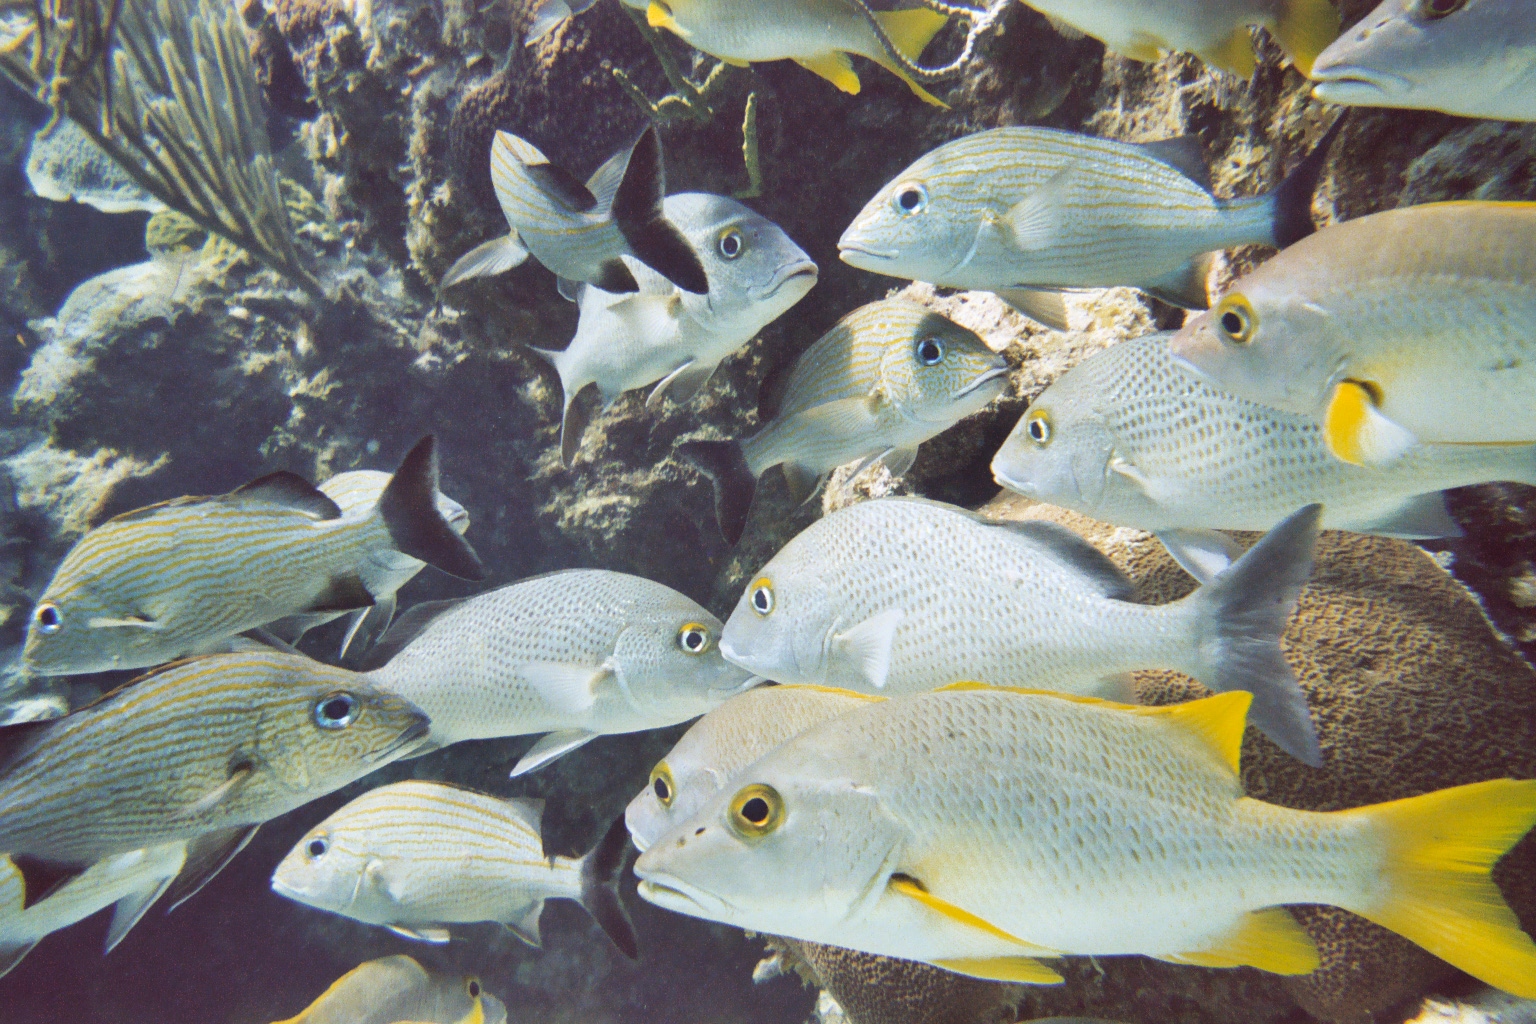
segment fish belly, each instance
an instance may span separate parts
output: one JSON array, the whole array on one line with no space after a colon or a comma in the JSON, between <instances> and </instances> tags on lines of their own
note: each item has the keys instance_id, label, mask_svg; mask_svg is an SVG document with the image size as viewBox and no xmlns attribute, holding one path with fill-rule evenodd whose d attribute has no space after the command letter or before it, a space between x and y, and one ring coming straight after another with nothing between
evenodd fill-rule
<instances>
[{"instance_id":1,"label":"fish belly","mask_svg":"<svg viewBox=\"0 0 1536 1024\"><path fill-rule=\"evenodd\" d=\"M1168 51L1205 51L1215 48L1242 25L1260 20L1248 2L1224 3L1207 0L1030 0L1030 6L1099 39L1116 52L1144 59L1149 46Z\"/></svg>"},{"instance_id":2,"label":"fish belly","mask_svg":"<svg viewBox=\"0 0 1536 1024\"><path fill-rule=\"evenodd\" d=\"M707 9L696 15L678 12L678 21L691 45L717 57L736 61L755 62L817 57L836 50L859 53L882 52L863 18L850 5L832 0L793 0L768 7L757 0L733 0L723 3L697 3L688 5Z\"/></svg>"}]
</instances>

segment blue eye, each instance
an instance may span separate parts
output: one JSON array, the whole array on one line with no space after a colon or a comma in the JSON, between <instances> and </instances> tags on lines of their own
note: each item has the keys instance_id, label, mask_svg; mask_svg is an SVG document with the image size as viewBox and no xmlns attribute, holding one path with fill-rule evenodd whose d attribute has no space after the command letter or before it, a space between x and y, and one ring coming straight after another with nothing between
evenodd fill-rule
<instances>
[{"instance_id":1,"label":"blue eye","mask_svg":"<svg viewBox=\"0 0 1536 1024\"><path fill-rule=\"evenodd\" d=\"M916 354L919 361L926 366L935 366L944 359L944 347L938 339L932 338L925 338L918 342L916 348Z\"/></svg>"},{"instance_id":2,"label":"blue eye","mask_svg":"<svg viewBox=\"0 0 1536 1024\"><path fill-rule=\"evenodd\" d=\"M913 183L898 189L893 198L894 204L898 212L904 215L911 215L921 212L928 205L928 194L924 185Z\"/></svg>"},{"instance_id":3,"label":"blue eye","mask_svg":"<svg viewBox=\"0 0 1536 1024\"><path fill-rule=\"evenodd\" d=\"M39 631L44 634L55 634L62 626L62 614L54 604L41 604L35 612L35 619Z\"/></svg>"},{"instance_id":4,"label":"blue eye","mask_svg":"<svg viewBox=\"0 0 1536 1024\"><path fill-rule=\"evenodd\" d=\"M316 836L307 843L305 849L307 856L312 860L318 859L324 856L329 850L329 843L327 838L323 836Z\"/></svg>"},{"instance_id":5,"label":"blue eye","mask_svg":"<svg viewBox=\"0 0 1536 1024\"><path fill-rule=\"evenodd\" d=\"M316 703L313 714L316 724L323 729L332 730L344 729L355 720L358 709L358 702L352 695L344 692L337 692L322 698Z\"/></svg>"}]
</instances>

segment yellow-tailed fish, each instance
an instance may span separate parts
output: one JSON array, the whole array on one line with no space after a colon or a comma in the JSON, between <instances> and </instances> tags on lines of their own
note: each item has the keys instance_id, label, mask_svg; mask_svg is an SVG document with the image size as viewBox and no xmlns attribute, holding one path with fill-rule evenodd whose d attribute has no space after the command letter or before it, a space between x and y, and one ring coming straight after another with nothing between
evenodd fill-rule
<instances>
[{"instance_id":1,"label":"yellow-tailed fish","mask_svg":"<svg viewBox=\"0 0 1536 1024\"><path fill-rule=\"evenodd\" d=\"M1360 106L1435 110L1470 117L1536 122L1536 16L1527 0L1385 0L1322 52L1312 69L1313 95L1324 102Z\"/></svg>"},{"instance_id":2,"label":"yellow-tailed fish","mask_svg":"<svg viewBox=\"0 0 1536 1024\"><path fill-rule=\"evenodd\" d=\"M425 562L392 548L380 548L364 552L362 561L357 567L357 575L375 602L373 606L352 611L350 625L338 655L344 657L356 638L362 634L366 640L381 635L393 618L396 606L396 593L425 567ZM371 470L354 470L333 476L318 486L318 490L334 501L345 518L362 519L372 514L392 479L392 474ZM288 643L297 643L307 631L348 613L342 612L317 612L289 616L265 627ZM470 524L468 512L462 505L440 492L436 495L436 506L439 514L455 532L463 536Z\"/></svg>"},{"instance_id":3,"label":"yellow-tailed fish","mask_svg":"<svg viewBox=\"0 0 1536 1024\"><path fill-rule=\"evenodd\" d=\"M1117 705L1090 698L964 685L861 707L785 742L745 770L702 810L654 843L635 864L642 897L668 909L758 931L927 963L983 978L1050 984L1062 979L1047 963L1056 956L1137 954L1204 967L1250 966L1285 975L1309 974L1319 966L1319 953L1284 904L1320 904L1344 908L1403 936L1479 979L1523 997L1536 996L1536 950L1489 876L1495 862L1536 823L1536 781L1491 780L1370 807L1326 813L1300 811L1244 797L1237 769L1249 695L1234 692L1167 708Z\"/></svg>"},{"instance_id":4,"label":"yellow-tailed fish","mask_svg":"<svg viewBox=\"0 0 1536 1024\"><path fill-rule=\"evenodd\" d=\"M91 530L68 552L32 613L22 660L23 670L35 674L66 674L146 667L204 650L245 631L297 613L340 612L372 607L376 602L364 579L370 561L408 556L463 578L479 580L484 574L476 554L438 510L436 445L430 435L409 451L369 514L349 518L332 499L292 472L267 475L223 496L180 498L120 515Z\"/></svg>"},{"instance_id":5,"label":"yellow-tailed fish","mask_svg":"<svg viewBox=\"0 0 1536 1024\"><path fill-rule=\"evenodd\" d=\"M529 772L600 735L626 733L675 725L704 713L751 683L750 674L723 661L718 648L721 622L691 599L658 583L627 574L598 570L571 570L539 576L467 599L418 605L405 613L371 652L369 677L378 685L419 705L431 718L430 748L472 739L547 733L516 765L513 775Z\"/></svg>"},{"instance_id":6,"label":"yellow-tailed fish","mask_svg":"<svg viewBox=\"0 0 1536 1024\"><path fill-rule=\"evenodd\" d=\"M1325 138L1274 192L1254 197L1221 200L1213 195L1199 139L1189 136L1152 143L1133 144L1048 128L1006 127L973 134L938 147L907 167L872 198L843 234L838 245L843 262L876 273L951 287L994 291L1031 317L1058 329L1066 329L1062 291L1130 285L1188 309L1207 307L1207 252L1248 244L1284 246L1313 232L1310 201L1332 137Z\"/></svg>"},{"instance_id":7,"label":"yellow-tailed fish","mask_svg":"<svg viewBox=\"0 0 1536 1024\"><path fill-rule=\"evenodd\" d=\"M1193 52L1208 64L1248 80L1258 64L1249 27L1265 27L1303 75L1310 75L1315 58L1339 35L1340 17L1330 0L1024 0L1028 5L1046 15L1058 29L1071 36L1089 35L1104 42L1110 50L1139 61L1155 61L1169 52Z\"/></svg>"},{"instance_id":8,"label":"yellow-tailed fish","mask_svg":"<svg viewBox=\"0 0 1536 1024\"><path fill-rule=\"evenodd\" d=\"M1323 427L1328 448L1345 462L1380 466L1402 457L1415 443L1524 444L1536 442L1536 235L1536 203L1453 202L1397 209L1334 225L1290 247L1234 284L1210 311L1186 325L1171 342L1172 352L1221 388L1252 401L1315 418Z\"/></svg>"},{"instance_id":9,"label":"yellow-tailed fish","mask_svg":"<svg viewBox=\"0 0 1536 1024\"><path fill-rule=\"evenodd\" d=\"M1301 505L1322 503L1321 527L1411 538L1455 536L1461 532L1447 509L1442 490L1502 479L1536 485L1536 447L1417 445L1389 466L1374 471L1340 462L1328 452L1321 427L1311 418L1259 405L1220 391L1178 363L1167 349L1171 334L1161 333L1125 342L1092 356L1054 382L1033 403L991 461L998 484L1036 500L1077 510L1100 521L1151 531L1176 545L1194 530L1268 530Z\"/></svg>"},{"instance_id":10,"label":"yellow-tailed fish","mask_svg":"<svg viewBox=\"0 0 1536 1024\"><path fill-rule=\"evenodd\" d=\"M46 888L47 880L29 876L25 859L20 863L0 856L0 978L14 968L42 939L115 904L113 919L105 943L105 952L110 952L181 872L186 858L186 843L174 842L106 857L76 876L57 880L58 884Z\"/></svg>"},{"instance_id":11,"label":"yellow-tailed fish","mask_svg":"<svg viewBox=\"0 0 1536 1024\"><path fill-rule=\"evenodd\" d=\"M1312 505L1287 518L1239 560L1184 600L1154 607L1133 602L1131 583L1103 554L1069 530L1044 522L992 522L953 506L913 498L884 498L851 505L815 522L783 547L751 580L726 624L719 646L726 660L777 682L821 684L894 695L922 691L967 679L1092 695L1124 694L1126 673L1159 667L1184 672L1214 691L1247 690L1256 694L1255 725L1281 747L1310 765L1320 764L1319 745L1304 696L1280 648L1281 633L1310 571L1320 509Z\"/></svg>"},{"instance_id":12,"label":"yellow-tailed fish","mask_svg":"<svg viewBox=\"0 0 1536 1024\"><path fill-rule=\"evenodd\" d=\"M705 270L691 245L663 211L665 184L659 138L653 125L630 147L606 161L585 184L551 161L530 142L504 131L497 131L490 154L492 184L512 233L476 247L455 262L440 282L444 288L468 279L496 274L521 264L530 253L560 279L562 294L574 299L578 282L587 282L614 293L636 292L640 287L621 257L632 256L684 290L702 295L710 292Z\"/></svg>"},{"instance_id":13,"label":"yellow-tailed fish","mask_svg":"<svg viewBox=\"0 0 1536 1024\"><path fill-rule=\"evenodd\" d=\"M743 768L784 741L806 729L879 697L822 686L761 686L734 697L696 722L652 770L647 786L626 807L625 822L635 846L643 852L660 836L688 818Z\"/></svg>"},{"instance_id":14,"label":"yellow-tailed fish","mask_svg":"<svg viewBox=\"0 0 1536 1024\"><path fill-rule=\"evenodd\" d=\"M622 820L616 820L593 850L580 859L545 854L541 832L542 799L504 799L436 782L408 781L377 788L352 801L307 833L280 863L272 878L273 891L298 902L391 930L407 938L436 943L449 942L451 924L498 921L531 945L541 946L540 919L546 899L561 898L579 902L631 960L638 956L636 937L617 890L629 839Z\"/></svg>"},{"instance_id":15,"label":"yellow-tailed fish","mask_svg":"<svg viewBox=\"0 0 1536 1024\"><path fill-rule=\"evenodd\" d=\"M427 735L428 719L407 701L378 689L356 673L277 651L261 650L191 659L162 667L63 719L0 730L0 850L20 865L52 866L62 878L113 855L178 840L188 843L187 864L170 902L189 896L242 847L260 824L348 784L414 748Z\"/></svg>"},{"instance_id":16,"label":"yellow-tailed fish","mask_svg":"<svg viewBox=\"0 0 1536 1024\"><path fill-rule=\"evenodd\" d=\"M844 93L857 94L862 86L848 55L863 56L901 78L918 97L933 105L945 105L919 85L887 54L870 16L898 53L915 62L949 18L928 8L867 13L851 0L785 0L769 5L756 0L622 0L627 6L646 11L649 25L671 31L697 49L735 66L789 59L829 81Z\"/></svg>"},{"instance_id":17,"label":"yellow-tailed fish","mask_svg":"<svg viewBox=\"0 0 1536 1024\"><path fill-rule=\"evenodd\" d=\"M779 464L793 493L802 500L814 492L819 480L836 467L862 459L866 466L882 460L894 476L907 472L919 446L988 404L1006 389L1007 363L973 332L916 303L901 298L870 303L847 315L800 356L785 380L776 410L766 403L760 411L767 422L755 435L738 441L691 441L676 450L714 484L717 518L724 536L734 545L743 531L759 476Z\"/></svg>"},{"instance_id":18,"label":"yellow-tailed fish","mask_svg":"<svg viewBox=\"0 0 1536 1024\"><path fill-rule=\"evenodd\" d=\"M563 463L572 465L589 415L576 399L587 385L596 384L606 408L626 391L659 382L646 402L653 409L665 396L684 403L706 383L720 363L803 297L817 281L817 265L775 224L734 200L709 194L687 193L668 197L663 204L667 217L681 230L706 267L709 293L693 295L636 261L624 258L640 287L637 294L615 294L590 285L579 289L580 318L574 338L563 351L534 350L552 364L559 375L564 396L561 436Z\"/></svg>"},{"instance_id":19,"label":"yellow-tailed fish","mask_svg":"<svg viewBox=\"0 0 1536 1024\"><path fill-rule=\"evenodd\" d=\"M331 987L298 1015L273 1024L506 1024L507 1010L498 998L484 990L478 977L430 972L409 956L397 955L365 962L336 981Z\"/></svg>"}]
</instances>

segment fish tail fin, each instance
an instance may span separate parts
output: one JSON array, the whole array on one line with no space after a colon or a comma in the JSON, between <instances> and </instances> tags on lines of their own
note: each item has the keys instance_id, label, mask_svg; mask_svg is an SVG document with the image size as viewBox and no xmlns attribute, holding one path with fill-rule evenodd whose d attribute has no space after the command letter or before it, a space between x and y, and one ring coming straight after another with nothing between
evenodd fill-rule
<instances>
[{"instance_id":1,"label":"fish tail fin","mask_svg":"<svg viewBox=\"0 0 1536 1024\"><path fill-rule=\"evenodd\" d=\"M1273 194L1273 242L1279 248L1285 248L1315 232L1316 228L1312 218L1312 204L1314 192L1327 165L1329 150L1340 132L1344 119L1340 117L1318 143L1286 177Z\"/></svg>"},{"instance_id":2,"label":"fish tail fin","mask_svg":"<svg viewBox=\"0 0 1536 1024\"><path fill-rule=\"evenodd\" d=\"M631 150L624 174L616 189L610 211L615 224L635 257L686 291L696 294L708 294L708 279L700 259L682 233L665 216L661 205L666 191L659 137L653 125L644 131Z\"/></svg>"},{"instance_id":3,"label":"fish tail fin","mask_svg":"<svg viewBox=\"0 0 1536 1024\"><path fill-rule=\"evenodd\" d=\"M456 577L476 581L485 579L484 569L475 551L441 514L437 506L439 474L435 437L428 434L416 444L400 463L378 502L377 509L397 549Z\"/></svg>"},{"instance_id":4,"label":"fish tail fin","mask_svg":"<svg viewBox=\"0 0 1536 1024\"><path fill-rule=\"evenodd\" d=\"M1536 780L1498 779L1445 789L1405 799L1336 813L1367 820L1376 825L1386 850L1378 902L1345 908L1405 937L1445 961L1488 984L1527 999L1536 998L1536 943L1525 933L1490 876L1495 863L1536 824Z\"/></svg>"},{"instance_id":5,"label":"fish tail fin","mask_svg":"<svg viewBox=\"0 0 1536 1024\"><path fill-rule=\"evenodd\" d=\"M1322 506L1314 504L1303 508L1279 524L1231 566L1185 600L1198 607L1201 662L1190 672L1212 691L1246 690L1254 695L1249 721L1290 755L1314 767L1321 765L1321 749L1304 694L1283 654L1279 639L1311 571Z\"/></svg>"},{"instance_id":6,"label":"fish tail fin","mask_svg":"<svg viewBox=\"0 0 1536 1024\"><path fill-rule=\"evenodd\" d=\"M612 823L599 843L581 861L581 891L580 902L619 949L630 959L638 959L638 943L632 922L622 903L619 890L629 838L624 817L620 816Z\"/></svg>"},{"instance_id":7,"label":"fish tail fin","mask_svg":"<svg viewBox=\"0 0 1536 1024\"><path fill-rule=\"evenodd\" d=\"M1282 49L1291 59L1299 72L1310 78L1316 58L1340 35L1341 19L1331 0L1283 0L1278 20L1271 30Z\"/></svg>"},{"instance_id":8,"label":"fish tail fin","mask_svg":"<svg viewBox=\"0 0 1536 1024\"><path fill-rule=\"evenodd\" d=\"M676 453L711 481L714 491L714 499L717 522L724 538L733 546L740 541L755 494L757 481L748 464L740 442L699 440L682 443Z\"/></svg>"},{"instance_id":9,"label":"fish tail fin","mask_svg":"<svg viewBox=\"0 0 1536 1024\"><path fill-rule=\"evenodd\" d=\"M874 15L881 28L896 50L909 60L917 62L932 39L949 21L949 17L926 7L912 10L878 12ZM931 94L892 61L882 48L870 57L877 63L899 77L925 103L947 109L949 105Z\"/></svg>"}]
</instances>

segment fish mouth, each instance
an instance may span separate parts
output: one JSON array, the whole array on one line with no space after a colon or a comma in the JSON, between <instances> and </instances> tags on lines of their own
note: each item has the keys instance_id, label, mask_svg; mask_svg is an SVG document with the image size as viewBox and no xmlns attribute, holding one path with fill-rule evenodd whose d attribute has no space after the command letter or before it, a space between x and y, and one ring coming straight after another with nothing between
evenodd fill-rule
<instances>
[{"instance_id":1,"label":"fish mouth","mask_svg":"<svg viewBox=\"0 0 1536 1024\"><path fill-rule=\"evenodd\" d=\"M897 259L900 255L899 251L892 249L882 249L860 242L840 241L838 246L840 259L851 265L858 266L854 260L850 259L850 255L888 262Z\"/></svg>"},{"instance_id":2,"label":"fish mouth","mask_svg":"<svg viewBox=\"0 0 1536 1024\"><path fill-rule=\"evenodd\" d=\"M273 892L288 899L302 903L306 902L305 894L301 890L282 881L275 876L271 881L271 888Z\"/></svg>"},{"instance_id":3,"label":"fish mouth","mask_svg":"<svg viewBox=\"0 0 1536 1024\"><path fill-rule=\"evenodd\" d=\"M706 691L711 698L727 699L745 692L758 686L772 682L764 676L753 674L740 684L728 687L711 687Z\"/></svg>"},{"instance_id":4,"label":"fish mouth","mask_svg":"<svg viewBox=\"0 0 1536 1024\"><path fill-rule=\"evenodd\" d=\"M395 759L412 750L428 737L431 728L430 721L423 715L398 737L396 741L374 755L371 762L380 763Z\"/></svg>"},{"instance_id":5,"label":"fish mouth","mask_svg":"<svg viewBox=\"0 0 1536 1024\"><path fill-rule=\"evenodd\" d=\"M990 382L1004 376L1009 372L1009 368L1005 365L1000 367L989 369L954 394L954 399L959 399L971 394Z\"/></svg>"},{"instance_id":6,"label":"fish mouth","mask_svg":"<svg viewBox=\"0 0 1536 1024\"><path fill-rule=\"evenodd\" d=\"M727 904L719 898L669 876L660 875L643 878L638 885L639 894L650 903L672 911L692 916L711 917L727 910Z\"/></svg>"},{"instance_id":7,"label":"fish mouth","mask_svg":"<svg viewBox=\"0 0 1536 1024\"><path fill-rule=\"evenodd\" d=\"M805 259L790 262L777 268L769 282L763 289L755 292L749 292L749 297L755 300L761 300L770 298L779 292L785 285L794 280L808 277L813 285L819 276L819 269L813 261Z\"/></svg>"},{"instance_id":8,"label":"fish mouth","mask_svg":"<svg viewBox=\"0 0 1536 1024\"><path fill-rule=\"evenodd\" d=\"M1355 65L1339 65L1320 69L1314 67L1312 77L1314 83L1313 92L1318 100L1337 103L1364 102L1386 96L1398 95L1408 92L1411 87L1410 79L1379 69Z\"/></svg>"},{"instance_id":9,"label":"fish mouth","mask_svg":"<svg viewBox=\"0 0 1536 1024\"><path fill-rule=\"evenodd\" d=\"M1007 490L1029 497L1034 497L1034 488L1016 479L995 464L990 468L995 482Z\"/></svg>"}]
</instances>

